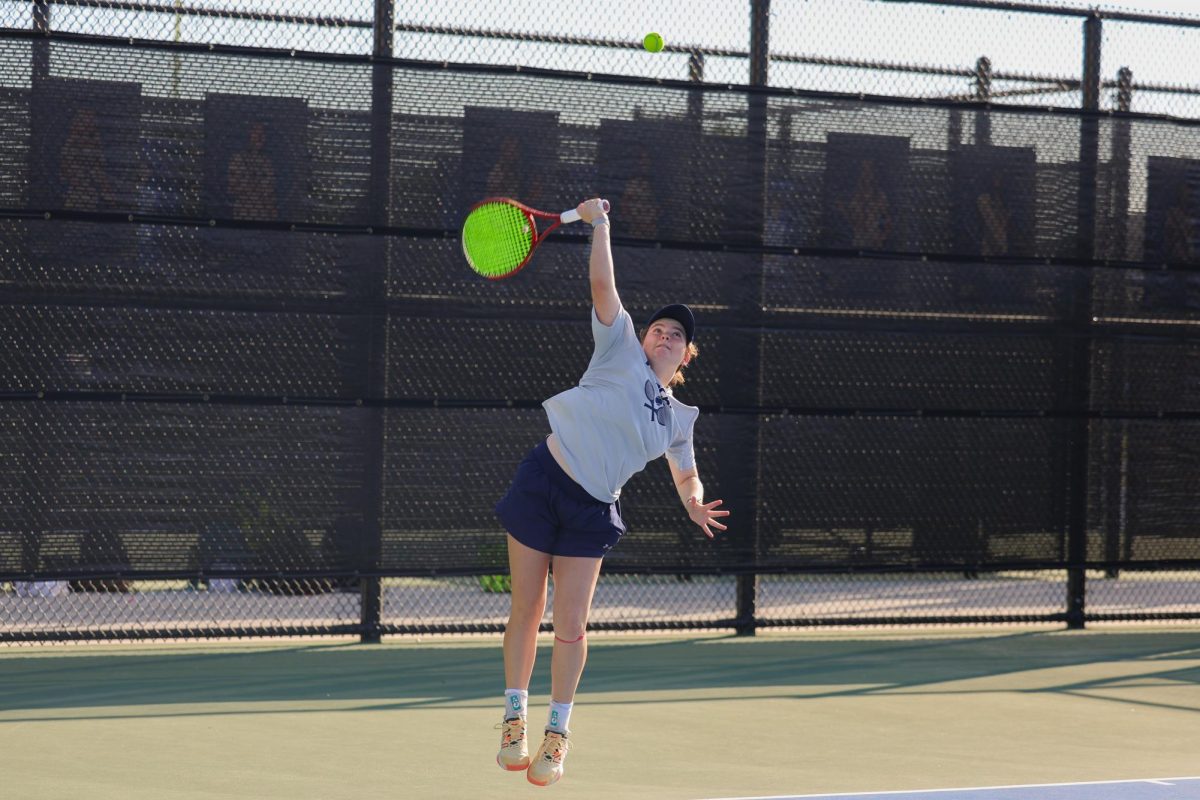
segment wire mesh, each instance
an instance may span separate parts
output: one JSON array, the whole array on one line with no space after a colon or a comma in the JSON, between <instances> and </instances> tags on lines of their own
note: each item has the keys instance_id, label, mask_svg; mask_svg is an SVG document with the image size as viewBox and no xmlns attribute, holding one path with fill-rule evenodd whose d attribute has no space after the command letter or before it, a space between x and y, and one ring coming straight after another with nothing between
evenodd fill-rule
<instances>
[{"instance_id":1,"label":"wire mesh","mask_svg":"<svg viewBox=\"0 0 1200 800\"><path fill-rule=\"evenodd\" d=\"M1002 103L1073 106L1079 105L1080 27L1077 18L998 10L913 3L882 3L875 0L851 0L847 2L777 3L772 6L772 86L890 96L992 101Z\"/></svg>"},{"instance_id":2,"label":"wire mesh","mask_svg":"<svg viewBox=\"0 0 1200 800\"><path fill-rule=\"evenodd\" d=\"M5 621L2 637L9 642L67 639L116 640L254 636L265 633L303 635L345 635L355 632L361 616L357 580L211 578L191 581L42 580L0 583L0 615ZM931 573L763 575L757 579L757 614L760 627L788 629L849 625L878 627L979 622L1061 625L1066 606L1064 571L1016 571L996 573ZM735 627L737 579L732 576L670 575L650 576L605 574L598 584L589 625L594 630L731 629ZM388 633L493 633L504 629L510 602L502 576L463 576L439 578L390 578L383 581L382 629ZM1186 570L1088 571L1089 622L1106 623L1194 618L1200 614L1200 599L1193 590L1199 574ZM552 630L553 584L551 580L543 626Z\"/></svg>"},{"instance_id":3,"label":"wire mesh","mask_svg":"<svg viewBox=\"0 0 1200 800\"><path fill-rule=\"evenodd\" d=\"M58 639L115 640L255 635L291 632L312 635L346 632L360 620L358 584L330 579L249 579L232 577L168 581L153 581L57 579L0 583L0 616L4 621L0 634L7 641L46 641Z\"/></svg>"},{"instance_id":4,"label":"wire mesh","mask_svg":"<svg viewBox=\"0 0 1200 800\"><path fill-rule=\"evenodd\" d=\"M618 0L605 6L603 14L584 4L565 4L549 14L544 3L522 0L491 8L449 3L402 2L395 5L397 32L394 51L397 58L504 65L582 72L606 73L676 80L701 80L720 83L748 83L749 3L726 0L711 3L699 14L694 3L670 0L650 4L628 0ZM661 53L650 53L643 49L643 36L652 31L661 32L667 44Z\"/></svg>"},{"instance_id":5,"label":"wire mesh","mask_svg":"<svg viewBox=\"0 0 1200 800\"><path fill-rule=\"evenodd\" d=\"M1194 621L1198 612L1196 587L1200 576L1196 571L1177 570L1112 570L1088 572L1089 614L1094 622L1127 622L1151 619L1158 621L1168 621L1175 616L1179 622L1186 622L1189 614Z\"/></svg>"},{"instance_id":6,"label":"wire mesh","mask_svg":"<svg viewBox=\"0 0 1200 800\"><path fill-rule=\"evenodd\" d=\"M1081 104L1082 21L1094 9L1074 2L1045 3L1047 11L937 2L888 3L877 0L811 0L803 3L775 3L770 10L770 85L815 91L1075 107ZM739 0L710 0L698 14L695 4L674 0L649 5L633 0L614 0L601 15L584 5L568 5L548 15L542 2L517 0L497 9L478 3L432 3L425 0L396 0L392 5L392 56L424 61L515 66L722 84L749 84L752 4ZM193 43L351 55L368 55L374 50L374 0L348 2L268 0L53 0L42 4L50 32L178 43ZM1194 18L1157 12L1155 22L1109 16L1132 13L1119 5L1104 4L1094 7L1105 16L1102 77L1106 88L1101 107L1191 117L1200 116L1200 87L1190 80L1188 61L1200 29L1185 25ZM34 28L40 3L0 0L0 28ZM663 53L646 53L641 40L649 31L661 32L667 42ZM1120 70L1129 69L1133 83L1122 91Z\"/></svg>"},{"instance_id":7,"label":"wire mesh","mask_svg":"<svg viewBox=\"0 0 1200 800\"><path fill-rule=\"evenodd\" d=\"M604 575L597 584L588 625L595 630L617 629L730 627L736 612L735 594L736 578L680 574L675 576ZM431 629L439 626L451 630L479 626L501 631L509 614L509 600L504 581L493 581L491 576L457 578L388 580L384 582L383 624L406 630ZM554 586L551 579L543 624L552 629Z\"/></svg>"},{"instance_id":8,"label":"wire mesh","mask_svg":"<svg viewBox=\"0 0 1200 800\"><path fill-rule=\"evenodd\" d=\"M1104 24L1102 51L1103 65L1102 74L1106 81L1106 107L1116 109L1194 119L1200 117L1200 82L1193 73L1182 67L1200 47L1200 27L1187 27L1120 20L1107 20ZM1122 70L1129 73L1123 77Z\"/></svg>"},{"instance_id":9,"label":"wire mesh","mask_svg":"<svg viewBox=\"0 0 1200 800\"><path fill-rule=\"evenodd\" d=\"M758 609L766 623L777 626L825 624L860 619L951 622L984 619L1031 622L1061 620L1066 611L1065 573L1060 571L1008 571L996 573L922 573L785 576L768 575L760 578Z\"/></svg>"},{"instance_id":10,"label":"wire mesh","mask_svg":"<svg viewBox=\"0 0 1200 800\"><path fill-rule=\"evenodd\" d=\"M51 32L122 38L167 43L192 43L364 55L372 52L375 0L303 0L157 0L149 3L136 0L53 0L43 5L48 11L48 27ZM34 23L36 3L25 0L7 0L0 5L0 21L7 27L31 27Z\"/></svg>"}]
</instances>

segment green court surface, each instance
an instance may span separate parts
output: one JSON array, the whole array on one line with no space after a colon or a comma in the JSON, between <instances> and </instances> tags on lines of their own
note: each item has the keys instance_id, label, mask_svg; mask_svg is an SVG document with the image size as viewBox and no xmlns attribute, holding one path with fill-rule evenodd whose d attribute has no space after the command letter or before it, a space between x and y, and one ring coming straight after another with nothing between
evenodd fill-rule
<instances>
[{"instance_id":1,"label":"green court surface","mask_svg":"<svg viewBox=\"0 0 1200 800\"><path fill-rule=\"evenodd\" d=\"M1200 629L1178 628L1065 631L1000 629L917 632L762 633L749 639L722 635L595 635L572 722L573 747L563 782L544 790L528 784L521 773L504 773L494 762L504 685L498 637L398 640L375 646L330 641L0 647L0 796L47 798L458 798L557 796L567 798L721 798L1128 780L1197 773L1200 732ZM538 728L546 715L549 645L546 641L531 689L531 723Z\"/></svg>"}]
</instances>

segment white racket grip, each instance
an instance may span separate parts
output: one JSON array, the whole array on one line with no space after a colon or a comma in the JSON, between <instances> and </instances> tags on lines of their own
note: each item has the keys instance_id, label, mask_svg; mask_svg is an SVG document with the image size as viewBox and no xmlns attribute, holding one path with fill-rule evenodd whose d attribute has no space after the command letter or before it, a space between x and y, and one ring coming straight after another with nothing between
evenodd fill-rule
<instances>
[{"instance_id":1,"label":"white racket grip","mask_svg":"<svg viewBox=\"0 0 1200 800\"><path fill-rule=\"evenodd\" d=\"M580 220L581 218L576 208L561 212L560 217L561 222L565 224L572 223ZM610 203L606 200L600 200L604 211L606 214L611 208Z\"/></svg>"}]
</instances>

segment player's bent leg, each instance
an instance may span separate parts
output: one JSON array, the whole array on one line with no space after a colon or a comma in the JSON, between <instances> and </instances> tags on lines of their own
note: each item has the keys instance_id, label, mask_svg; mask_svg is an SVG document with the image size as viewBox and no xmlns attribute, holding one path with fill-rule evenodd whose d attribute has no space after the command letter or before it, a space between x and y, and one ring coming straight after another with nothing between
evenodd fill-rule
<instances>
[{"instance_id":1,"label":"player's bent leg","mask_svg":"<svg viewBox=\"0 0 1200 800\"><path fill-rule=\"evenodd\" d=\"M587 657L586 628L594 593L602 562L602 558L561 556L554 556L554 596L553 621L555 636L552 659L552 700L561 703L572 703Z\"/></svg>"},{"instance_id":2,"label":"player's bent leg","mask_svg":"<svg viewBox=\"0 0 1200 800\"><path fill-rule=\"evenodd\" d=\"M509 534L508 539L509 564L511 579L511 609L504 637L505 676L507 687L527 689L535 661L538 630L545 612L547 597L547 578L551 556L522 544Z\"/></svg>"},{"instance_id":3,"label":"player's bent leg","mask_svg":"<svg viewBox=\"0 0 1200 800\"><path fill-rule=\"evenodd\" d=\"M536 656L537 636L547 599L547 578L550 561L550 556L520 543L509 534L508 539L510 572L512 589L510 614L504 636L504 656L506 687L514 689L528 689L530 679ZM530 763L526 731L526 717L506 712L505 718L500 725L501 739L496 761L504 770L515 771L525 770Z\"/></svg>"},{"instance_id":4,"label":"player's bent leg","mask_svg":"<svg viewBox=\"0 0 1200 800\"><path fill-rule=\"evenodd\" d=\"M552 660L552 702L568 709L573 700L587 657L586 628L602 558L555 556L553 563L554 595L553 621L555 633ZM560 729L546 729L542 745L531 759L527 775L529 782L539 786L549 786L562 778L569 745L569 734L564 721Z\"/></svg>"}]
</instances>

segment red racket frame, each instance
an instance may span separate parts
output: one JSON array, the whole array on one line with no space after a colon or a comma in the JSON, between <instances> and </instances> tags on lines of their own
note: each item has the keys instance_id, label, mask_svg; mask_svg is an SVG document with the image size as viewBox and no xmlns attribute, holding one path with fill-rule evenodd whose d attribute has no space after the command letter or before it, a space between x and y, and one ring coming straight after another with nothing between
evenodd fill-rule
<instances>
[{"instance_id":1,"label":"red racket frame","mask_svg":"<svg viewBox=\"0 0 1200 800\"><path fill-rule=\"evenodd\" d=\"M511 271L504 274L495 276L481 275L487 279L495 281L507 279L518 273L528 264L537 248L546 236L562 224L561 215L532 208L511 198L505 197L490 197L478 202L469 209L468 214L483 205L491 203L503 203L513 206L522 212L528 221L532 232L531 248L525 259ZM552 219L556 221L542 232L538 231L537 218Z\"/></svg>"},{"instance_id":2,"label":"red racket frame","mask_svg":"<svg viewBox=\"0 0 1200 800\"><path fill-rule=\"evenodd\" d=\"M494 203L504 203L512 206L524 213L529 223L532 234L531 248L525 259L511 271L501 275L490 276L480 275L486 279L495 281L507 279L518 273L528 264L537 248L546 237L557 228L563 224L562 215L565 211L557 214L536 209L508 197L495 196L483 199L475 204L469 209L468 214L485 204ZM554 219L554 223L544 230L539 232L536 219ZM607 201L603 201L606 213L610 207Z\"/></svg>"}]
</instances>

